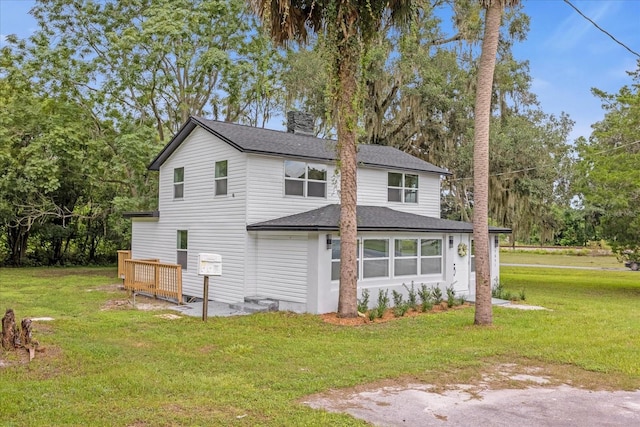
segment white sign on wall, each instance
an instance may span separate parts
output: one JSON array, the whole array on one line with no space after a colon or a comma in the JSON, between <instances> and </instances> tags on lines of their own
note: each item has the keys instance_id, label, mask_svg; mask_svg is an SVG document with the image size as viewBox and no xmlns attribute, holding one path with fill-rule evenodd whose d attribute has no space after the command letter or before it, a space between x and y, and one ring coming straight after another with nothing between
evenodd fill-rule
<instances>
[{"instance_id":1,"label":"white sign on wall","mask_svg":"<svg viewBox=\"0 0 640 427\"><path fill-rule=\"evenodd\" d=\"M222 259L221 255L217 254L207 253L199 253L198 256L198 274L202 276L222 276Z\"/></svg>"}]
</instances>

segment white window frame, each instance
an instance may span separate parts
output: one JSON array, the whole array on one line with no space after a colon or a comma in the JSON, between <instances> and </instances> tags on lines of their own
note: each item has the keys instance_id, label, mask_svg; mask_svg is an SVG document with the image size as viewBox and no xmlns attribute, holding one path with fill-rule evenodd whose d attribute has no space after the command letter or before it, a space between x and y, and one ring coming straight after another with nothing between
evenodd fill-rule
<instances>
[{"instance_id":1,"label":"white window frame","mask_svg":"<svg viewBox=\"0 0 640 427\"><path fill-rule=\"evenodd\" d=\"M214 196L226 196L228 193L228 160L222 160L220 161L216 161L214 165ZM225 174L218 176L218 164L222 165L223 163L225 164L224 169ZM225 185L224 192L218 192L218 183L222 183L224 181Z\"/></svg>"},{"instance_id":2,"label":"white window frame","mask_svg":"<svg viewBox=\"0 0 640 427\"><path fill-rule=\"evenodd\" d=\"M287 197L302 197L325 198L327 197L327 176L328 172L326 164L318 163L310 163L293 160L284 160L284 195ZM287 164L295 164L304 165L304 173L302 178L300 177L287 176ZM287 194L287 181L296 182L302 182L302 194ZM322 184L324 188L323 194L322 196L309 194L309 190L310 184ZM311 168L312 169L324 170L324 179L313 179L309 178Z\"/></svg>"},{"instance_id":3,"label":"white window frame","mask_svg":"<svg viewBox=\"0 0 640 427\"><path fill-rule=\"evenodd\" d=\"M361 276L363 280L386 278L389 278L391 274L390 264L391 262L391 257L390 238L374 237L364 238L363 236L361 248L362 252L362 274ZM386 241L386 256L369 257L365 256L366 250L365 246L367 241ZM365 277L366 264L373 262L378 262L381 261L386 261L386 275L381 275L371 276Z\"/></svg>"},{"instance_id":4,"label":"white window frame","mask_svg":"<svg viewBox=\"0 0 640 427\"><path fill-rule=\"evenodd\" d=\"M419 271L421 276L432 275L442 275L444 267L444 261L443 238L421 238L419 243L420 247L419 250L420 254ZM440 243L439 247L440 251L440 255L424 255L422 252L422 245L424 241L439 241ZM440 259L440 272L424 272L422 268L422 259Z\"/></svg>"},{"instance_id":5,"label":"white window frame","mask_svg":"<svg viewBox=\"0 0 640 427\"><path fill-rule=\"evenodd\" d=\"M184 198L184 183L185 171L184 167L173 168L173 198L179 200ZM180 170L182 175L181 180L177 176ZM180 193L180 196L177 196L178 192Z\"/></svg>"},{"instance_id":6,"label":"white window frame","mask_svg":"<svg viewBox=\"0 0 640 427\"><path fill-rule=\"evenodd\" d=\"M177 230L176 238L177 236L176 245L176 263L181 265L183 270L187 270L188 264L188 230ZM184 233L184 241L181 238L181 233ZM184 245L180 244L184 243Z\"/></svg>"},{"instance_id":7,"label":"white window frame","mask_svg":"<svg viewBox=\"0 0 640 427\"><path fill-rule=\"evenodd\" d=\"M394 243L393 264L394 268L393 277L414 276L418 275L419 270L420 250L420 238L410 238L393 238ZM401 261L404 260L415 260L415 271L411 273L403 274L398 274L398 266L397 261ZM415 255L398 255L399 251L402 251L402 248L398 249L398 243L402 242L405 241L411 241L415 242Z\"/></svg>"},{"instance_id":8,"label":"white window frame","mask_svg":"<svg viewBox=\"0 0 640 427\"><path fill-rule=\"evenodd\" d=\"M419 200L419 174L412 174L401 172L388 172L388 188L387 201L394 203L406 203L417 204ZM391 185L391 174L401 176L399 185ZM407 177L415 177L415 187L411 187L407 185ZM399 200L391 200L390 194L393 192L399 192L400 195ZM407 194L415 194L414 200L409 199Z\"/></svg>"}]
</instances>

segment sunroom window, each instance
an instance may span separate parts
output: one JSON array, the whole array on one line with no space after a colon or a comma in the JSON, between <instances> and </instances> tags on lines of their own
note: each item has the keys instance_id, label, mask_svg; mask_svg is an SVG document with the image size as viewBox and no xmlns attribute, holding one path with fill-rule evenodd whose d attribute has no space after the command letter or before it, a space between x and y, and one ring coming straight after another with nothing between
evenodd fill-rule
<instances>
[{"instance_id":1,"label":"sunroom window","mask_svg":"<svg viewBox=\"0 0 640 427\"><path fill-rule=\"evenodd\" d=\"M442 264L443 260L442 253L442 239L421 239L421 275L434 274L442 274Z\"/></svg>"},{"instance_id":2,"label":"sunroom window","mask_svg":"<svg viewBox=\"0 0 640 427\"><path fill-rule=\"evenodd\" d=\"M363 239L363 270L362 275L363 279L381 277L389 277L389 239Z\"/></svg>"},{"instance_id":3,"label":"sunroom window","mask_svg":"<svg viewBox=\"0 0 640 427\"><path fill-rule=\"evenodd\" d=\"M394 276L416 275L418 270L418 239L395 239L394 264Z\"/></svg>"}]
</instances>

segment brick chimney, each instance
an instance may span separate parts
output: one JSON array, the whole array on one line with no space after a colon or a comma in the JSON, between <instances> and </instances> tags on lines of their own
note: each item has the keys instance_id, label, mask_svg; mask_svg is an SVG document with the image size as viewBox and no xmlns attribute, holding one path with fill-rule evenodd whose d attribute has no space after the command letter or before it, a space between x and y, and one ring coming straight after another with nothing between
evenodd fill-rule
<instances>
[{"instance_id":1,"label":"brick chimney","mask_svg":"<svg viewBox=\"0 0 640 427\"><path fill-rule=\"evenodd\" d=\"M287 114L287 132L292 133L299 135L310 136L314 136L314 118L312 114L304 112L296 111L288 111Z\"/></svg>"}]
</instances>

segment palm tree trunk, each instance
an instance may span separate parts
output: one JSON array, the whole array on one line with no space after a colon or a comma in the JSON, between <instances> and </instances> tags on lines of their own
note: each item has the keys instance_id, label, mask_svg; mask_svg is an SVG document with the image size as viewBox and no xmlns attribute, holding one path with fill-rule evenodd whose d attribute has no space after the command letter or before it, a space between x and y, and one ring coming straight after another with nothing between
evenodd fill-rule
<instances>
[{"instance_id":1,"label":"palm tree trunk","mask_svg":"<svg viewBox=\"0 0 640 427\"><path fill-rule=\"evenodd\" d=\"M338 306L338 317L357 317L357 219L356 215L357 197L357 147L356 142L358 117L355 103L357 87L357 70L359 58L359 49L357 37L352 37L339 45L340 54L337 65L339 86L336 107L337 116L338 150L340 165L340 198L341 202L340 217L340 231L341 249L340 282Z\"/></svg>"},{"instance_id":2,"label":"palm tree trunk","mask_svg":"<svg viewBox=\"0 0 640 427\"><path fill-rule=\"evenodd\" d=\"M475 244L476 290L475 325L492 325L492 319L488 221L489 171L489 138L492 89L502 12L502 4L498 1L493 1L487 9L485 21L485 28L479 65L475 107L474 164L474 187L473 232Z\"/></svg>"}]
</instances>

